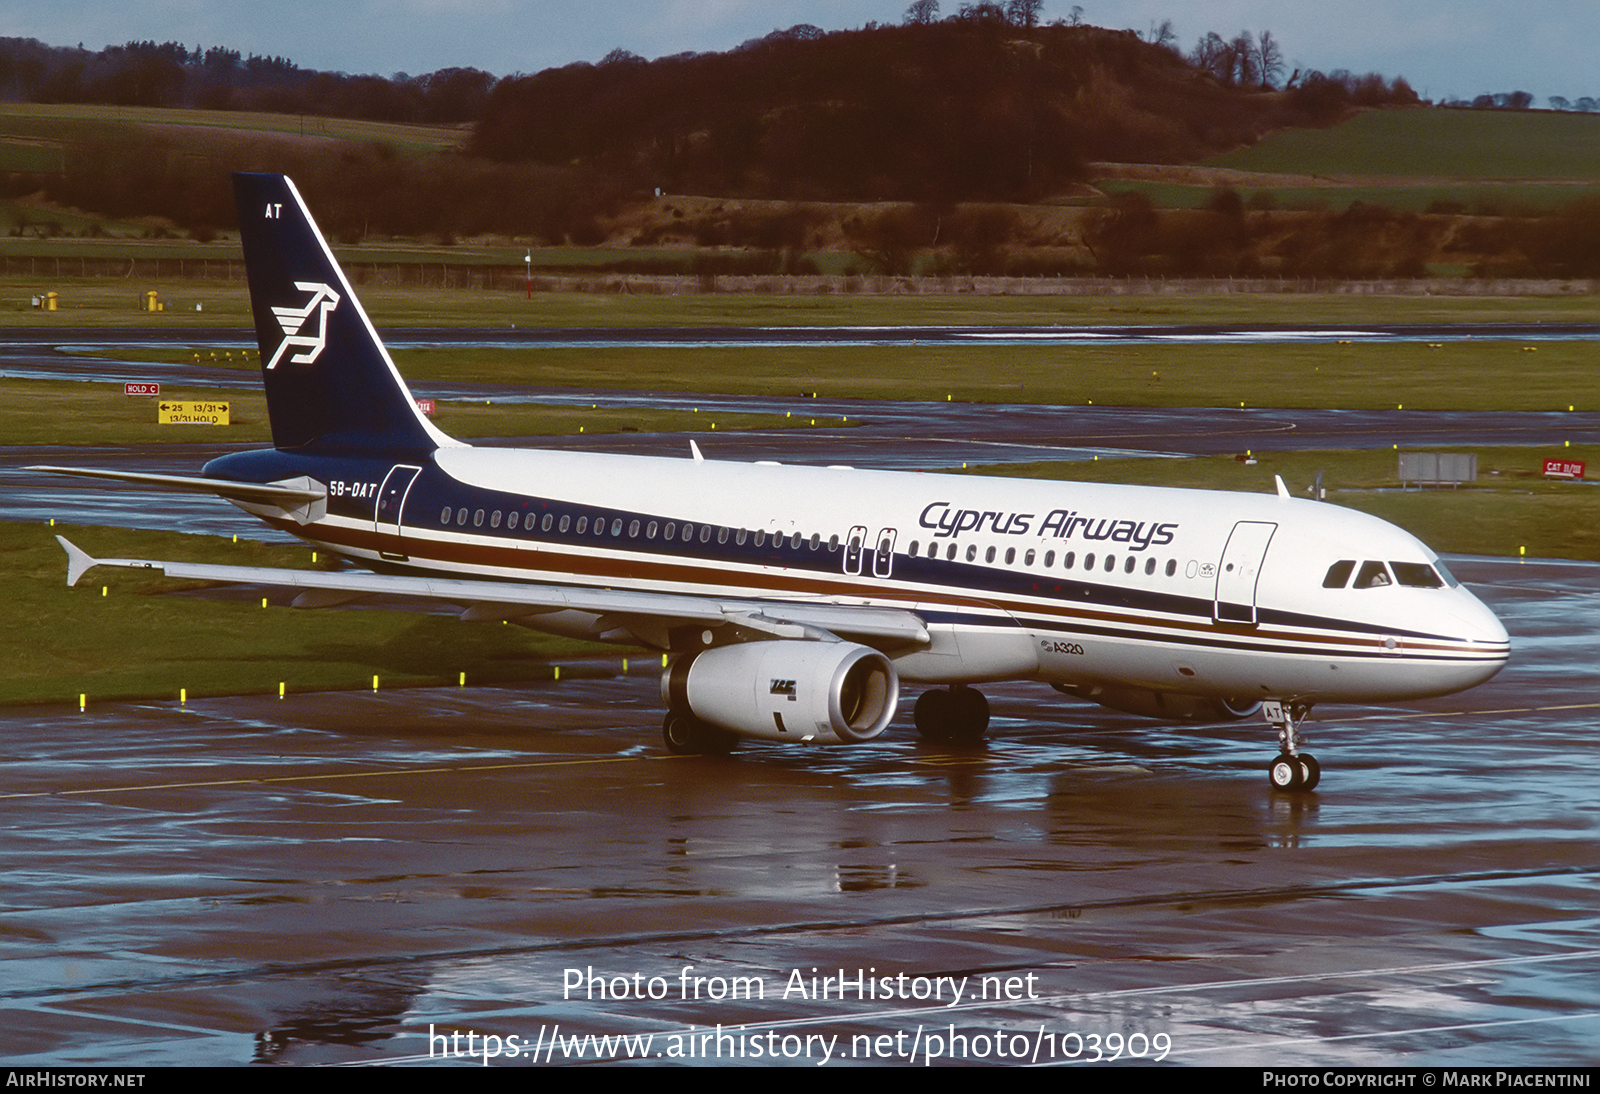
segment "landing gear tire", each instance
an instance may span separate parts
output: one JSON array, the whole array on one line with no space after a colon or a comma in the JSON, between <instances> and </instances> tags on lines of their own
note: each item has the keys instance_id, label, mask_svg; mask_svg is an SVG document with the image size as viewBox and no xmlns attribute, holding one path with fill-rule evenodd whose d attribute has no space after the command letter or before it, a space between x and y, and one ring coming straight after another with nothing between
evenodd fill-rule
<instances>
[{"instance_id":1,"label":"landing gear tire","mask_svg":"<svg viewBox=\"0 0 1600 1094\"><path fill-rule=\"evenodd\" d=\"M967 686L951 690L956 716L950 738L956 744L971 745L980 742L987 731L990 719L990 712L986 697L980 692Z\"/></svg>"},{"instance_id":2,"label":"landing gear tire","mask_svg":"<svg viewBox=\"0 0 1600 1094\"><path fill-rule=\"evenodd\" d=\"M1303 788L1304 774L1300 758L1283 753L1273 760L1269 767L1269 780L1274 790L1290 792Z\"/></svg>"},{"instance_id":3,"label":"landing gear tire","mask_svg":"<svg viewBox=\"0 0 1600 1094\"><path fill-rule=\"evenodd\" d=\"M1300 790L1311 791L1319 784L1321 775L1320 766L1315 757L1307 753L1301 753L1296 757L1299 763L1301 778Z\"/></svg>"},{"instance_id":4,"label":"landing gear tire","mask_svg":"<svg viewBox=\"0 0 1600 1094\"><path fill-rule=\"evenodd\" d=\"M913 720L919 735L925 740L933 742L946 742L951 740L954 720L954 705L952 693L945 689L932 689L919 696L913 708Z\"/></svg>"},{"instance_id":5,"label":"landing gear tire","mask_svg":"<svg viewBox=\"0 0 1600 1094\"><path fill-rule=\"evenodd\" d=\"M981 692L967 687L955 687L948 689L934 689L923 693L917 700L913 710L913 719L920 736L931 742L971 745L980 742L987 730L990 718L987 700Z\"/></svg>"},{"instance_id":6,"label":"landing gear tire","mask_svg":"<svg viewBox=\"0 0 1600 1094\"><path fill-rule=\"evenodd\" d=\"M670 710L663 721L663 741L669 752L680 755L713 754L727 754L734 746L738 737L729 731L708 724L690 714Z\"/></svg>"}]
</instances>

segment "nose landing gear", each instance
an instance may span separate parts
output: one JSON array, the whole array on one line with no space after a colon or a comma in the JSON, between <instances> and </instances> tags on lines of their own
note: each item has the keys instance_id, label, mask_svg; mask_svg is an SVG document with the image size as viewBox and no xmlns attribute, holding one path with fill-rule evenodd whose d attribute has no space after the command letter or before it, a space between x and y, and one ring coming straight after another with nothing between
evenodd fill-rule
<instances>
[{"instance_id":1,"label":"nose landing gear","mask_svg":"<svg viewBox=\"0 0 1600 1094\"><path fill-rule=\"evenodd\" d=\"M1268 700L1263 703L1262 711L1267 721L1277 731L1281 751L1268 767L1269 781L1274 790L1288 792L1313 790L1320 782L1321 774L1320 763L1310 754L1299 751L1299 727L1310 712L1310 705L1302 703L1285 703L1275 700Z\"/></svg>"}]
</instances>

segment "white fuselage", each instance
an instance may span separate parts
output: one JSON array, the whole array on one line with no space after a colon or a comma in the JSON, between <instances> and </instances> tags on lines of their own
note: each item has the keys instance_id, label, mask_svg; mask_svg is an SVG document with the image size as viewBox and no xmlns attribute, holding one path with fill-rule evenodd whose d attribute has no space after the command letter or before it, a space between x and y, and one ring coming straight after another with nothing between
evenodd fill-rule
<instances>
[{"instance_id":1,"label":"white fuselage","mask_svg":"<svg viewBox=\"0 0 1600 1094\"><path fill-rule=\"evenodd\" d=\"M1262 494L460 446L438 449L412 485L390 491L404 512L399 522L335 505L321 519L291 530L351 556L452 575L710 597L909 609L926 622L930 641L886 649L898 674L909 680L956 683L1030 678L1079 689L1102 685L1237 699L1380 701L1450 693L1483 682L1508 658L1507 633L1492 613L1444 570L1433 586L1411 580L1421 567L1434 574L1438 558L1413 536L1376 518L1324 503ZM334 481L330 493L378 494L384 483ZM568 620L566 631L600 636L606 620ZM1330 569L1343 560L1354 564L1342 587L1325 587Z\"/></svg>"}]
</instances>

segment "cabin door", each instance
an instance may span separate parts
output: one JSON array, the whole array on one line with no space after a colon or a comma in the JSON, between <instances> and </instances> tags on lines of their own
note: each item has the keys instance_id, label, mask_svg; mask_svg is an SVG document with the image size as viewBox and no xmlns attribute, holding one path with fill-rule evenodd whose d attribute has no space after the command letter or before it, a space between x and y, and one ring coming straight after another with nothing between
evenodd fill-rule
<instances>
[{"instance_id":1,"label":"cabin door","mask_svg":"<svg viewBox=\"0 0 1600 1094\"><path fill-rule=\"evenodd\" d=\"M1256 609L1256 591L1261 566L1270 541L1277 527L1275 523L1241 521L1236 523L1225 547L1217 572L1214 605L1215 622L1253 625L1257 622Z\"/></svg>"},{"instance_id":2,"label":"cabin door","mask_svg":"<svg viewBox=\"0 0 1600 1094\"><path fill-rule=\"evenodd\" d=\"M387 475L380 489L376 500L374 522L375 531L380 535L396 536L396 547L401 533L401 520L405 499L416 477L420 474L421 468L413 465L395 465Z\"/></svg>"}]
</instances>

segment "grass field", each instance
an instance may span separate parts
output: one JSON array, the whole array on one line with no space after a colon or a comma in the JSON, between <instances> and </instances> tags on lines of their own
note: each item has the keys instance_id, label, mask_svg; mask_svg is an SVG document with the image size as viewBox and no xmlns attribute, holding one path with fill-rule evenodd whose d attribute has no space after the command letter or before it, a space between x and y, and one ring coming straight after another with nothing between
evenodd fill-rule
<instances>
[{"instance_id":1,"label":"grass field","mask_svg":"<svg viewBox=\"0 0 1600 1094\"><path fill-rule=\"evenodd\" d=\"M929 326L1254 324L1265 325L1502 322L1594 322L1600 303L1592 295L1504 296L1388 296L1352 293L1189 293L1113 295L983 296L956 293L916 295L784 295L715 293L652 295L609 291L536 294L464 288L432 289L359 284L356 291L376 325L383 327L596 327L923 325ZM54 277L0 277L0 326L61 330L110 326L167 330L177 327L238 327L242 342L253 341L247 291L244 281ZM153 314L138 310L145 291L152 288L173 302L171 310ZM30 298L48 289L60 293L60 310L52 313L32 308Z\"/></svg>"},{"instance_id":2,"label":"grass field","mask_svg":"<svg viewBox=\"0 0 1600 1094\"><path fill-rule=\"evenodd\" d=\"M69 436L75 445L109 445L220 441L245 445L270 443L264 395L258 390L233 390L175 387L163 388L162 398L230 402L230 426L157 425L155 398L125 396L118 384L0 379L0 400L11 409L0 423L0 445L57 445ZM716 432L811 428L811 418L774 413L717 414L640 408L605 409L531 403L483 404L443 400L437 403L434 420L446 433L462 439L552 436L628 432ZM833 429L847 424L835 416L824 423Z\"/></svg>"},{"instance_id":3,"label":"grass field","mask_svg":"<svg viewBox=\"0 0 1600 1094\"><path fill-rule=\"evenodd\" d=\"M470 683L550 681L550 659L597 652L597 647L548 637L500 623L465 623L449 616L383 611L301 611L282 606L288 598L276 595L276 606L262 609L259 596L221 599L181 595L193 586L144 572L110 569L93 572L73 590L65 585L65 558L53 535L62 534L98 557L142 557L263 566L311 567L310 549L182 534L0 523L0 558L11 581L11 609L0 622L0 703L75 703L80 692L97 701L124 698L177 698L181 687L192 696L276 692L280 681L294 691L365 688L377 674L382 686L456 683L464 671ZM53 635L49 643L35 640L40 632Z\"/></svg>"},{"instance_id":4,"label":"grass field","mask_svg":"<svg viewBox=\"0 0 1600 1094\"><path fill-rule=\"evenodd\" d=\"M785 407L812 392L830 397L1153 406L1251 406L1366 409L1593 410L1600 406L1600 374L1593 366L1600 349L1588 342L1547 342L1530 352L1520 342L1449 343L1436 350L1420 344L1309 345L1140 345L1083 347L995 346L732 348L559 348L498 351L412 350L399 355L400 368L410 378L511 382L533 386L768 394Z\"/></svg>"},{"instance_id":5,"label":"grass field","mask_svg":"<svg viewBox=\"0 0 1600 1094\"><path fill-rule=\"evenodd\" d=\"M1332 176L1376 176L1413 179L1577 180L1600 181L1600 114L1419 108L1362 112L1341 125L1325 129L1293 129L1274 133L1252 146L1206 160L1204 165L1260 172Z\"/></svg>"},{"instance_id":6,"label":"grass field","mask_svg":"<svg viewBox=\"0 0 1600 1094\"><path fill-rule=\"evenodd\" d=\"M0 103L0 143L8 138L68 142L103 135L111 126L130 125L228 130L238 133L382 142L402 151L435 152L460 148L469 133L468 127L414 125L277 113L81 104Z\"/></svg>"},{"instance_id":7,"label":"grass field","mask_svg":"<svg viewBox=\"0 0 1600 1094\"><path fill-rule=\"evenodd\" d=\"M1342 210L1357 202L1422 213L1437 203L1452 203L1473 214L1495 216L1547 212L1600 192L1600 115L1541 111L1490 111L1422 108L1366 111L1332 128L1282 130L1249 147L1204 160L1203 167L1296 177L1297 181L1234 185L1246 200L1269 194L1277 208ZM1102 184L1107 192L1140 192L1161 208L1198 208L1214 198L1216 186L1118 180Z\"/></svg>"},{"instance_id":8,"label":"grass field","mask_svg":"<svg viewBox=\"0 0 1600 1094\"><path fill-rule=\"evenodd\" d=\"M1514 215L1555 211L1578 199L1600 194L1600 181L1586 184L1470 182L1432 182L1386 185L1307 184L1303 186L1235 187L1247 205L1260 195L1270 195L1275 208L1283 210L1324 210L1339 212L1359 203L1418 213L1428 212L1437 203L1453 203L1472 214L1489 216ZM1216 198L1216 186L1119 181L1105 183L1101 188L1109 193L1138 192L1147 196L1155 207L1165 209L1200 209Z\"/></svg>"}]
</instances>

